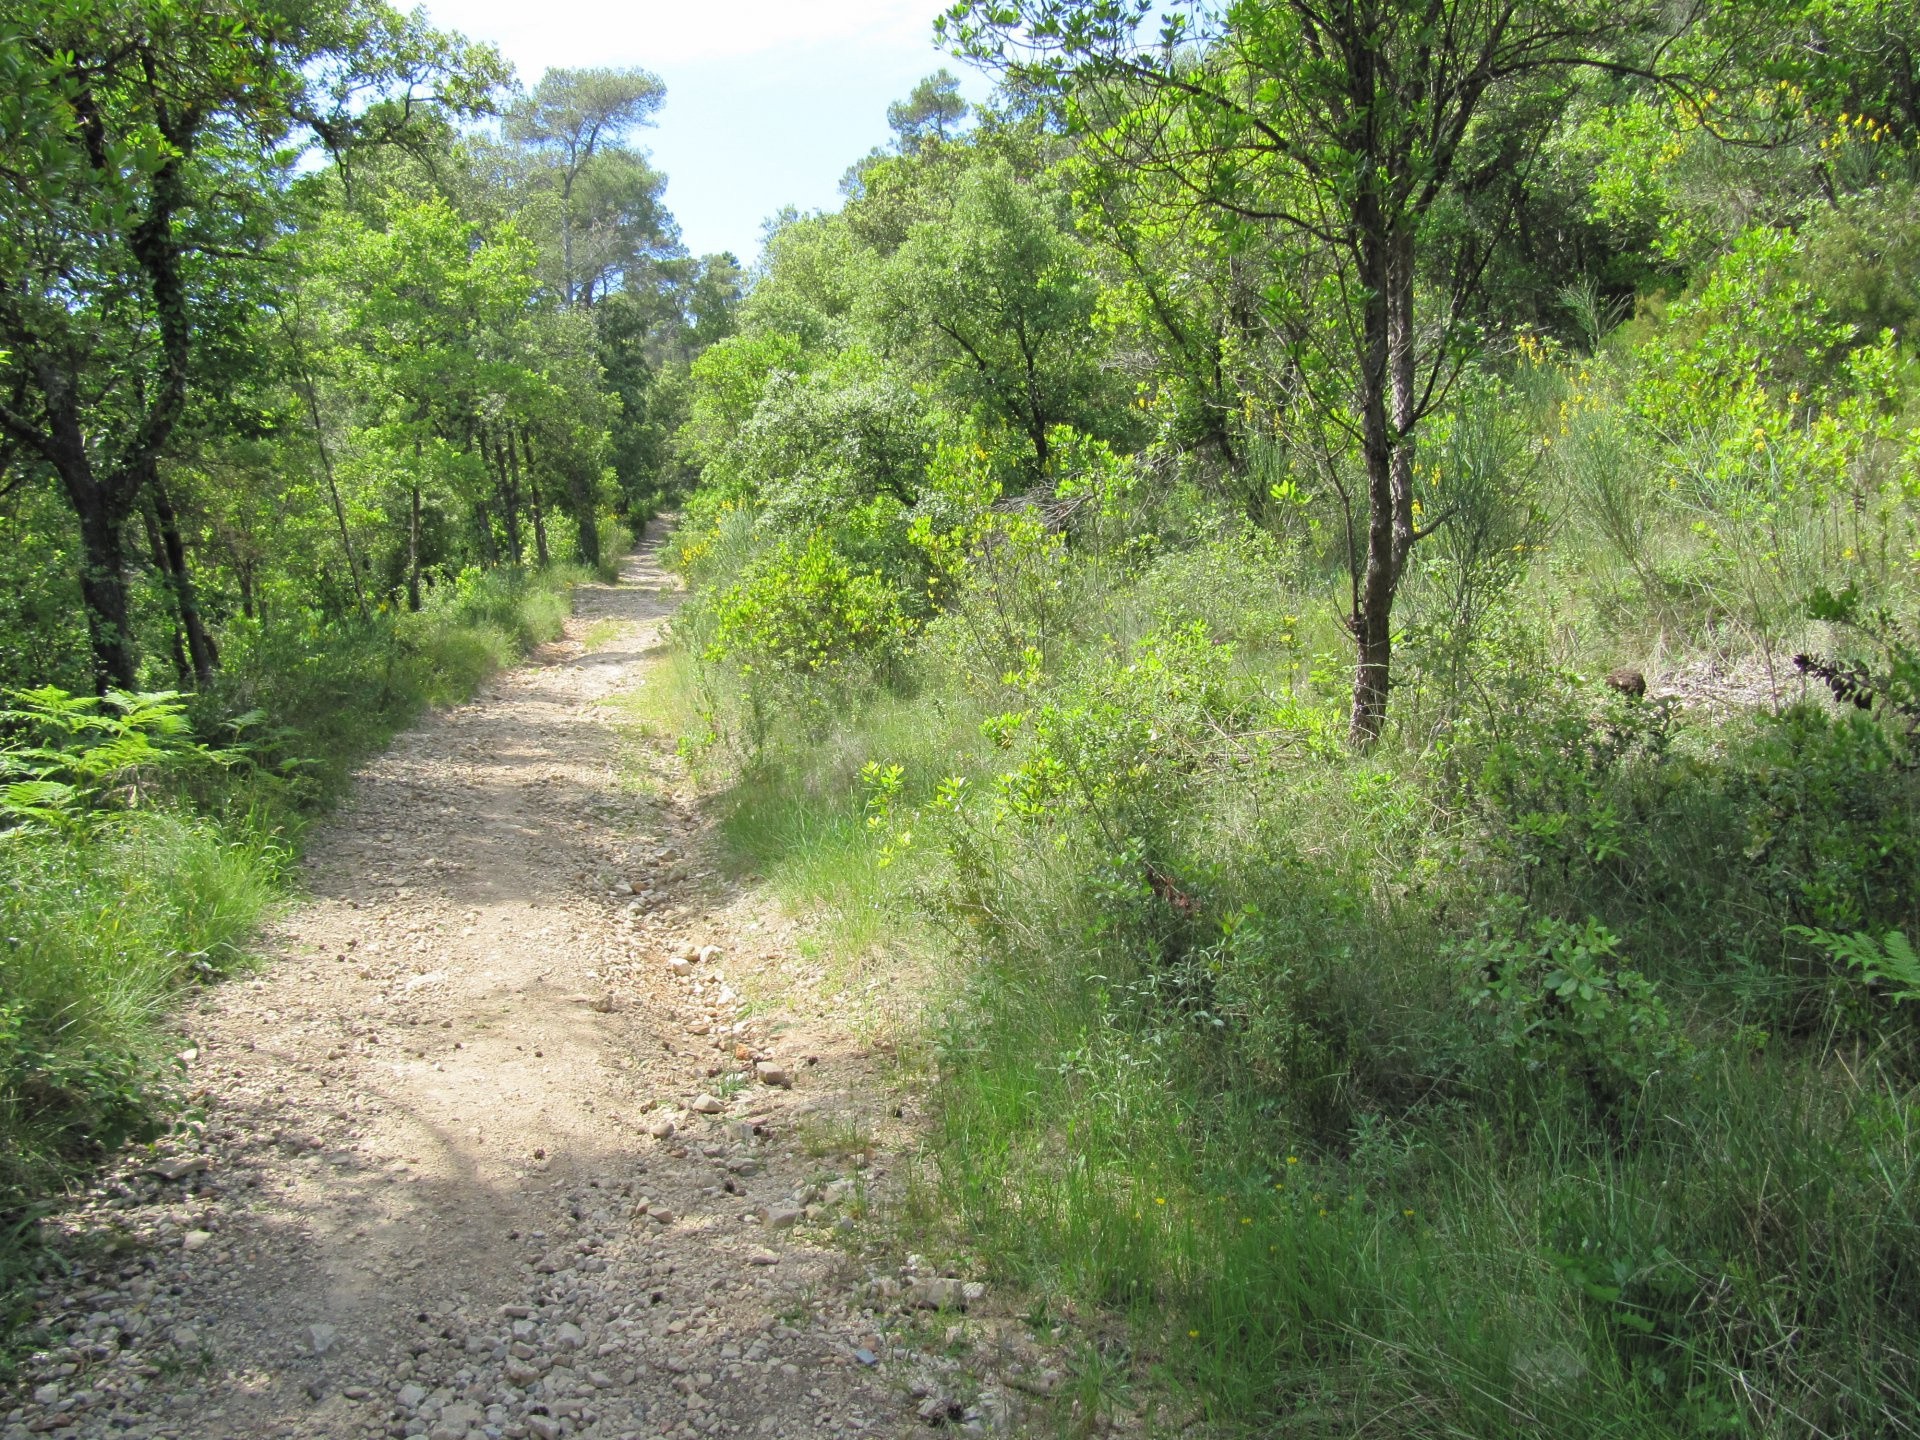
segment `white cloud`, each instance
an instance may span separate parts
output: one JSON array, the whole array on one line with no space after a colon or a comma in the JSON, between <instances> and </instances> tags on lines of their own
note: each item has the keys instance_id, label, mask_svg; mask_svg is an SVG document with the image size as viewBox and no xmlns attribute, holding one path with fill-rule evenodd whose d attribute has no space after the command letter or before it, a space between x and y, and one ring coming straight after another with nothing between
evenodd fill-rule
<instances>
[{"instance_id":1,"label":"white cloud","mask_svg":"<svg viewBox=\"0 0 1920 1440\"><path fill-rule=\"evenodd\" d=\"M790 46L835 42L864 50L929 44L934 19L947 7L943 0L710 0L704 4L673 0L438 0L424 5L434 23L495 44L516 62L528 82L550 65L640 65L652 68L762 54Z\"/></svg>"}]
</instances>

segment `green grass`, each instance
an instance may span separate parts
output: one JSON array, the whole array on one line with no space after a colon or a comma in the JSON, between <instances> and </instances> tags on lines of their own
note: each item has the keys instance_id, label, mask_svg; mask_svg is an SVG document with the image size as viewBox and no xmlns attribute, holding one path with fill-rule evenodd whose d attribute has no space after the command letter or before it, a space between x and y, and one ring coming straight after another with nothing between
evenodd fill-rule
<instances>
[{"instance_id":1,"label":"green grass","mask_svg":"<svg viewBox=\"0 0 1920 1440\"><path fill-rule=\"evenodd\" d=\"M24 1315L24 1287L38 1254L21 1225L38 1200L65 1178L127 1142L159 1134L176 1097L166 1010L179 987L212 980L245 961L255 925L279 894L290 856L279 840L166 807L115 816L81 839L15 829L0 834L0 923L5 933L5 1000L0 1005L0 1214L7 1221L0 1253L0 1336Z\"/></svg>"},{"instance_id":2,"label":"green grass","mask_svg":"<svg viewBox=\"0 0 1920 1440\"><path fill-rule=\"evenodd\" d=\"M708 675L682 647L650 671L648 685L625 700L627 722L642 736L677 739L717 817L728 860L736 876L754 876L789 909L809 912L832 974L849 982L865 962L883 954L921 949L913 936L917 923L911 898L902 890L911 872L884 864L860 774L873 754L911 758L918 774L947 773L940 767L971 763L979 718L965 707L950 715L932 718L924 707L882 698L855 729L797 741L795 754L805 753L806 765L780 763L770 755L751 761L716 740L711 731L713 698L701 688Z\"/></svg>"},{"instance_id":3,"label":"green grass","mask_svg":"<svg viewBox=\"0 0 1920 1440\"><path fill-rule=\"evenodd\" d=\"M589 626L582 638L583 645L589 651L600 649L616 640L623 634L624 628L620 622L609 619L602 619Z\"/></svg>"}]
</instances>

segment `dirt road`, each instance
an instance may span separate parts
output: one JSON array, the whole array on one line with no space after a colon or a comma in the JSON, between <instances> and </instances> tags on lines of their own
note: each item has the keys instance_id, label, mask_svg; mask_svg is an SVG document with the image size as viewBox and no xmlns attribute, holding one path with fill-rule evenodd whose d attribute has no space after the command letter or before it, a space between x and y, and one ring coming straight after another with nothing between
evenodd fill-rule
<instances>
[{"instance_id":1,"label":"dirt road","mask_svg":"<svg viewBox=\"0 0 1920 1440\"><path fill-rule=\"evenodd\" d=\"M258 975L210 989L184 1018L202 1131L126 1163L60 1221L77 1270L46 1293L46 1323L65 1338L33 1359L22 1392L0 1403L0 1433L213 1440L223 1437L486 1437L897 1434L931 1419L979 1431L999 1419L910 1381L854 1250L867 1187L889 1183L884 1136L895 1112L883 1071L811 996L789 924L709 874L699 817L669 747L623 744L614 699L644 683L677 596L645 545L618 585L579 590L567 639L404 736L360 777L350 802L313 837L303 899L277 926ZM743 1000L778 978L786 1010L748 1012Z\"/></svg>"}]
</instances>

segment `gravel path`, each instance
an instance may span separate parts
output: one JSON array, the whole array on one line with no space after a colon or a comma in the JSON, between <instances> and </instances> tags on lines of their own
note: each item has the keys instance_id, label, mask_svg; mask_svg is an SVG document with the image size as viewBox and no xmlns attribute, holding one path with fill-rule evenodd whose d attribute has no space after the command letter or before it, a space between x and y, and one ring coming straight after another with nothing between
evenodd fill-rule
<instances>
[{"instance_id":1,"label":"gravel path","mask_svg":"<svg viewBox=\"0 0 1920 1440\"><path fill-rule=\"evenodd\" d=\"M262 971L208 991L182 1016L199 1124L127 1160L55 1222L75 1270L42 1293L50 1341L0 1408L0 1437L45 1433L179 1440L427 1435L432 1440L574 1436L899 1434L930 1423L979 1432L1012 1424L1007 1391L955 1380L971 1331L948 1324L980 1291L929 1271L881 1274L858 1263L863 1210L890 1182L901 1112L885 1067L820 992L791 926L752 894L728 893L703 861L702 821L669 746L635 739L611 701L645 683L676 588L654 563L655 536L629 563L621 585L580 589L566 637L459 708L434 715L364 771L349 802L312 838L304 900L276 926Z\"/></svg>"}]
</instances>

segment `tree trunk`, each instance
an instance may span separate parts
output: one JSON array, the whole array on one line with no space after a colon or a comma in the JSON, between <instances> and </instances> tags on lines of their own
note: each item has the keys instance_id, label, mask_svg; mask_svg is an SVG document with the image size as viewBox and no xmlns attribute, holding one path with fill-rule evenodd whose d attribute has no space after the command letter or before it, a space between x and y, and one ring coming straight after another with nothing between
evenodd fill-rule
<instances>
[{"instance_id":1,"label":"tree trunk","mask_svg":"<svg viewBox=\"0 0 1920 1440\"><path fill-rule=\"evenodd\" d=\"M149 561L153 569L171 588L172 578L157 519L150 505L141 510L142 527L148 543ZM171 654L177 683L184 690L192 685L193 673L180 624L176 621L169 633Z\"/></svg>"},{"instance_id":2,"label":"tree trunk","mask_svg":"<svg viewBox=\"0 0 1920 1440\"><path fill-rule=\"evenodd\" d=\"M536 545L536 556L539 565L544 568L552 564L539 491L537 483L530 481L529 493L530 511L534 528Z\"/></svg>"},{"instance_id":3,"label":"tree trunk","mask_svg":"<svg viewBox=\"0 0 1920 1440\"><path fill-rule=\"evenodd\" d=\"M408 574L407 595L409 612L417 613L422 609L420 551L421 517L420 489L417 480L410 487L408 546Z\"/></svg>"},{"instance_id":4,"label":"tree trunk","mask_svg":"<svg viewBox=\"0 0 1920 1440\"><path fill-rule=\"evenodd\" d=\"M315 386L304 360L293 328L283 317L282 326L290 344L300 387L307 401L317 447L340 537L353 583L357 607L363 621L370 619L360 570L354 550L341 496L336 481ZM416 462L418 457L418 445L416 441Z\"/></svg>"},{"instance_id":5,"label":"tree trunk","mask_svg":"<svg viewBox=\"0 0 1920 1440\"><path fill-rule=\"evenodd\" d=\"M568 481L566 486L576 522L578 551L584 563L597 569L602 561L594 492L590 485L583 487ZM530 433L522 430L521 441L529 473L534 473L534 460Z\"/></svg>"},{"instance_id":6,"label":"tree trunk","mask_svg":"<svg viewBox=\"0 0 1920 1440\"><path fill-rule=\"evenodd\" d=\"M526 489L530 515L534 530L536 562L543 568L551 564L538 485L529 451L526 470ZM516 428L509 425L504 441L516 492L521 484L520 453L516 443Z\"/></svg>"},{"instance_id":7,"label":"tree trunk","mask_svg":"<svg viewBox=\"0 0 1920 1440\"><path fill-rule=\"evenodd\" d=\"M495 470L505 524L511 564L517 568L522 562L522 543L519 518L517 489L509 478L503 443L490 444L487 429L483 426L480 431L480 441L483 457Z\"/></svg>"},{"instance_id":8,"label":"tree trunk","mask_svg":"<svg viewBox=\"0 0 1920 1440\"><path fill-rule=\"evenodd\" d=\"M1357 648L1349 740L1363 748L1377 741L1385 724L1391 680L1392 612L1399 583L1415 537L1411 516L1413 454L1410 431L1414 416L1412 236L1388 232L1383 222L1367 233L1372 216L1365 197L1358 208L1363 227L1362 282L1368 291L1363 316L1365 343L1359 400L1367 491L1367 539L1364 565L1355 590L1355 604L1350 626Z\"/></svg>"},{"instance_id":9,"label":"tree trunk","mask_svg":"<svg viewBox=\"0 0 1920 1440\"><path fill-rule=\"evenodd\" d=\"M63 472L70 500L78 517L82 550L80 579L82 599L87 617L96 691L103 694L110 688L137 690L138 680L126 582L122 522L88 472L82 482ZM91 472L82 454L80 464Z\"/></svg>"},{"instance_id":10,"label":"tree trunk","mask_svg":"<svg viewBox=\"0 0 1920 1440\"><path fill-rule=\"evenodd\" d=\"M136 508L185 405L194 326L173 219L189 201L184 171L203 114L156 97L152 125L171 153L148 177L145 210L126 233L126 245L151 291L151 314L139 317L159 334L160 360L136 386L142 412L123 426L126 438L118 463L102 473L87 448L82 413L86 405L75 375L62 368L40 335L11 333L7 343L27 358L46 416L38 425L0 402L0 428L35 451L60 478L78 522L81 541L80 590L87 618L96 690L137 688L138 676L126 582L123 528ZM99 143L88 150L89 163L121 185L125 162L117 147ZM98 126L100 98L83 85L64 100L84 126Z\"/></svg>"},{"instance_id":11,"label":"tree trunk","mask_svg":"<svg viewBox=\"0 0 1920 1440\"><path fill-rule=\"evenodd\" d=\"M408 568L407 595L409 612L416 613L421 610L420 569L421 506L419 476L422 443L417 435L414 444L414 467L409 486Z\"/></svg>"},{"instance_id":12,"label":"tree trunk","mask_svg":"<svg viewBox=\"0 0 1920 1440\"><path fill-rule=\"evenodd\" d=\"M170 583L181 628L185 635L196 686L203 688L210 684L219 663L217 646L205 625L177 517L165 488L156 477L149 484L153 512L158 524Z\"/></svg>"},{"instance_id":13,"label":"tree trunk","mask_svg":"<svg viewBox=\"0 0 1920 1440\"><path fill-rule=\"evenodd\" d=\"M492 513L485 502L476 502L474 509L474 520L481 546L482 552L489 566L497 565L499 561L498 543L493 527Z\"/></svg>"}]
</instances>

